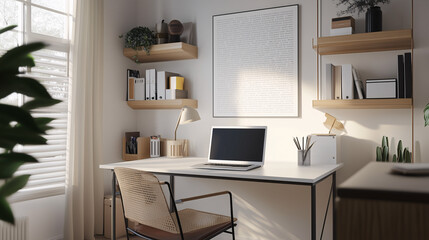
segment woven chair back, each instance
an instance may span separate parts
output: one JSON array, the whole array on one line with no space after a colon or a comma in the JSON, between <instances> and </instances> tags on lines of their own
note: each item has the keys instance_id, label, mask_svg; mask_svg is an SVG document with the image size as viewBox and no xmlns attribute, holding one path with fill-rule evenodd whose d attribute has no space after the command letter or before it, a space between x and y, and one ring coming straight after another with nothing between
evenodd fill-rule
<instances>
[{"instance_id":1,"label":"woven chair back","mask_svg":"<svg viewBox=\"0 0 429 240\"><path fill-rule=\"evenodd\" d=\"M118 180L123 202L125 214L126 218L136 221L142 224L173 233L179 233L178 228L170 213L168 205L164 194L158 179L156 176L150 173L143 171L126 168L115 168L115 173Z\"/></svg>"}]
</instances>

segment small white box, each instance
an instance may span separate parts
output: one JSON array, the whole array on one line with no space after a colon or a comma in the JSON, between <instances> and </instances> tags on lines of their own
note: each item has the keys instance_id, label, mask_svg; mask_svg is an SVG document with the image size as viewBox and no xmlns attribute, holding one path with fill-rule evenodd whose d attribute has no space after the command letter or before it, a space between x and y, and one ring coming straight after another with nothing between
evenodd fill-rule
<instances>
[{"instance_id":1,"label":"small white box","mask_svg":"<svg viewBox=\"0 0 429 240\"><path fill-rule=\"evenodd\" d=\"M315 135L311 135L311 143L315 142L310 150L311 158L311 165L333 164L337 164L339 162L338 159L339 154L338 153L338 137L335 135L319 135L313 134Z\"/></svg>"},{"instance_id":2,"label":"small white box","mask_svg":"<svg viewBox=\"0 0 429 240\"><path fill-rule=\"evenodd\" d=\"M397 98L397 83L396 79L370 79L366 80L366 98L377 99L386 99Z\"/></svg>"}]
</instances>

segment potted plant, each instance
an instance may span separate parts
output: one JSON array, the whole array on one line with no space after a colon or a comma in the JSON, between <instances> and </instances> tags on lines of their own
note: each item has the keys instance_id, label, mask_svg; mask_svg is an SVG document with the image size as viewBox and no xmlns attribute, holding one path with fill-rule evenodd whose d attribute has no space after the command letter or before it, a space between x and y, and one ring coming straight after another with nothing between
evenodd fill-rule
<instances>
[{"instance_id":1,"label":"potted plant","mask_svg":"<svg viewBox=\"0 0 429 240\"><path fill-rule=\"evenodd\" d=\"M126 33L125 38L125 48L131 48L137 51L138 50L144 50L148 56L150 54L150 50L151 46L155 43L155 35L153 31L146 27L142 27L140 26L132 29L128 32ZM137 62L138 62L137 55L137 53L134 57L136 61ZM124 36L122 35L119 37L121 38Z\"/></svg>"},{"instance_id":2,"label":"potted plant","mask_svg":"<svg viewBox=\"0 0 429 240\"><path fill-rule=\"evenodd\" d=\"M43 85L36 80L29 77L25 76L19 71L19 67L31 67L35 66L34 60L29 54L45 47L45 44L38 42L28 44L16 47L8 51L0 57L0 100L13 93L19 93L29 97L31 99L20 107L0 103L0 211L0 220L14 224L14 215L6 198L11 195L26 185L30 175L25 175L15 176L14 173L22 164L38 162L35 158L27 154L13 151L14 147L18 144L23 145L39 145L46 144L47 140L42 135L46 134L47 129L52 129L46 125L54 119L50 118L35 118L30 114L34 109L51 106L61 101L52 98ZM0 29L0 34L13 29L16 25Z\"/></svg>"},{"instance_id":3,"label":"potted plant","mask_svg":"<svg viewBox=\"0 0 429 240\"><path fill-rule=\"evenodd\" d=\"M340 15L348 13L353 13L357 11L359 14L366 11L365 26L366 32L373 32L382 31L382 13L381 8L377 5L382 4L386 4L390 2L390 0L338 0L337 6L340 5L345 5L347 6L346 10L340 11L338 14Z\"/></svg>"}]
</instances>

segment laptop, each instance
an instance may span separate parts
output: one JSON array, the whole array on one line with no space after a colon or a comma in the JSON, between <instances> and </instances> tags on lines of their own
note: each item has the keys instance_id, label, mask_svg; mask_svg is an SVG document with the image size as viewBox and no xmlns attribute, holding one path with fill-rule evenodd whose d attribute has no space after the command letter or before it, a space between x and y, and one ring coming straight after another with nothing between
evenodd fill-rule
<instances>
[{"instance_id":1,"label":"laptop","mask_svg":"<svg viewBox=\"0 0 429 240\"><path fill-rule=\"evenodd\" d=\"M229 170L238 171L246 171L263 166L264 162L265 149L267 126L260 127L212 127L211 132L211 137L209 150L208 163L194 165L195 168L204 169Z\"/></svg>"}]
</instances>

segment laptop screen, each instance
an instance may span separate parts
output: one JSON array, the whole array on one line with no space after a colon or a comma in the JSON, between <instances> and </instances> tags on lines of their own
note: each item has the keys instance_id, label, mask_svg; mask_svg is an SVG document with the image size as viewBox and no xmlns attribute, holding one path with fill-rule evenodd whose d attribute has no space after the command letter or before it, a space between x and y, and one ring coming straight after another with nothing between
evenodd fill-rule
<instances>
[{"instance_id":1,"label":"laptop screen","mask_svg":"<svg viewBox=\"0 0 429 240\"><path fill-rule=\"evenodd\" d=\"M231 161L236 161L254 163L263 163L264 157L264 152L266 133L266 127L213 127L210 148L209 160Z\"/></svg>"}]
</instances>

